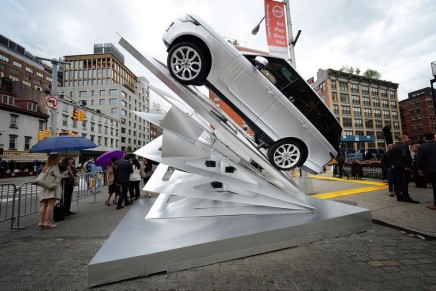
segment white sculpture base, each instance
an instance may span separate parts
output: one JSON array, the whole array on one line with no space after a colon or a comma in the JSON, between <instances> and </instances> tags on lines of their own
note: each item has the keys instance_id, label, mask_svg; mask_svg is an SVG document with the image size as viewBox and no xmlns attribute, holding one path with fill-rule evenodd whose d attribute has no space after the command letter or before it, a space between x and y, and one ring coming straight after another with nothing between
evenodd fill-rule
<instances>
[{"instance_id":1,"label":"white sculpture base","mask_svg":"<svg viewBox=\"0 0 436 291\"><path fill-rule=\"evenodd\" d=\"M171 272L215 263L268 252L318 240L361 232L371 229L371 214L369 210L335 202L308 197L311 203L318 211L298 213L267 215L246 215L161 219L144 220L155 199L141 199L136 201L125 217L90 263L88 267L88 277L89 287L147 275L164 271ZM121 245L123 250L115 253L113 249L120 249Z\"/></svg>"}]
</instances>

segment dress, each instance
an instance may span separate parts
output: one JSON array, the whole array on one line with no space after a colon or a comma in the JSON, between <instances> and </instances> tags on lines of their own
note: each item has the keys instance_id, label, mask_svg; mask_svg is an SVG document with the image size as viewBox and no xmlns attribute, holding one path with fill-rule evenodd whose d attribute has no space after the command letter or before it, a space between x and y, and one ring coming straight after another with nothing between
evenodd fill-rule
<instances>
[{"instance_id":1,"label":"dress","mask_svg":"<svg viewBox=\"0 0 436 291\"><path fill-rule=\"evenodd\" d=\"M65 171L61 173L60 172L58 165L54 165L48 170L49 174L59 178L59 182L57 186L54 190L49 190L45 188L43 190L40 194L40 202L47 199L52 199L52 198L56 199L60 199L62 195L62 191L61 180L63 178L67 175L67 171Z\"/></svg>"}]
</instances>

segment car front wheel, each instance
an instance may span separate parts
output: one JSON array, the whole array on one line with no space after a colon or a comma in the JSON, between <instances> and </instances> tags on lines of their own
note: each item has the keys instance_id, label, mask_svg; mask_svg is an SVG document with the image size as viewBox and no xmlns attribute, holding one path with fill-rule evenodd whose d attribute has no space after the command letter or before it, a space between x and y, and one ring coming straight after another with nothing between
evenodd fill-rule
<instances>
[{"instance_id":1,"label":"car front wheel","mask_svg":"<svg viewBox=\"0 0 436 291\"><path fill-rule=\"evenodd\" d=\"M207 59L204 52L196 45L192 43L187 42L183 42L177 44L170 49L167 59L167 64L171 75L179 82L183 84L192 85L198 85L202 84L206 77L207 67Z\"/></svg>"},{"instance_id":2,"label":"car front wheel","mask_svg":"<svg viewBox=\"0 0 436 291\"><path fill-rule=\"evenodd\" d=\"M268 152L268 158L271 164L275 167L280 170L289 170L298 166L304 163L304 155L303 150L300 144L294 141L287 140L283 140L269 147Z\"/></svg>"}]
</instances>

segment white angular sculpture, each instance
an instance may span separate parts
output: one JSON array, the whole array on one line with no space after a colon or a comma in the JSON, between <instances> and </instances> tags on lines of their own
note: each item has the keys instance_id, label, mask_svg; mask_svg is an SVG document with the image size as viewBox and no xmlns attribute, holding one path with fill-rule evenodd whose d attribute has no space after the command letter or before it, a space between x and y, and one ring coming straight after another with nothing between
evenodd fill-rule
<instances>
[{"instance_id":1,"label":"white angular sculpture","mask_svg":"<svg viewBox=\"0 0 436 291\"><path fill-rule=\"evenodd\" d=\"M182 86L173 80L164 66L153 59L144 57L122 38L121 45L174 92L183 101L151 85L152 89L173 106L166 114L134 112L139 116L163 128L163 135L134 153L160 163L144 190L161 193L157 199L139 199L90 263L88 277L89 287L164 271L175 271L267 252L325 238L365 231L371 228L371 214L369 210L330 201L315 199L302 193L292 179L272 166L250 137L210 100L194 88ZM263 168L262 173L250 165L252 160ZM122 252L112 252L121 245L130 245ZM168 165L176 169L168 179Z\"/></svg>"}]
</instances>

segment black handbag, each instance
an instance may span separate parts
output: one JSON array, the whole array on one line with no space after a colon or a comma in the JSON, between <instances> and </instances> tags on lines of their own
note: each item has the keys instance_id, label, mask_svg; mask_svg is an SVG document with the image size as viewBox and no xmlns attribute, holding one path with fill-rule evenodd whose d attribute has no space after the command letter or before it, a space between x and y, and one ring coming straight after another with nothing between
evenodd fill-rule
<instances>
[{"instance_id":1,"label":"black handbag","mask_svg":"<svg viewBox=\"0 0 436 291\"><path fill-rule=\"evenodd\" d=\"M65 208L64 204L60 203L57 203L54 207L53 216L53 220L56 221L61 221L65 220Z\"/></svg>"}]
</instances>

